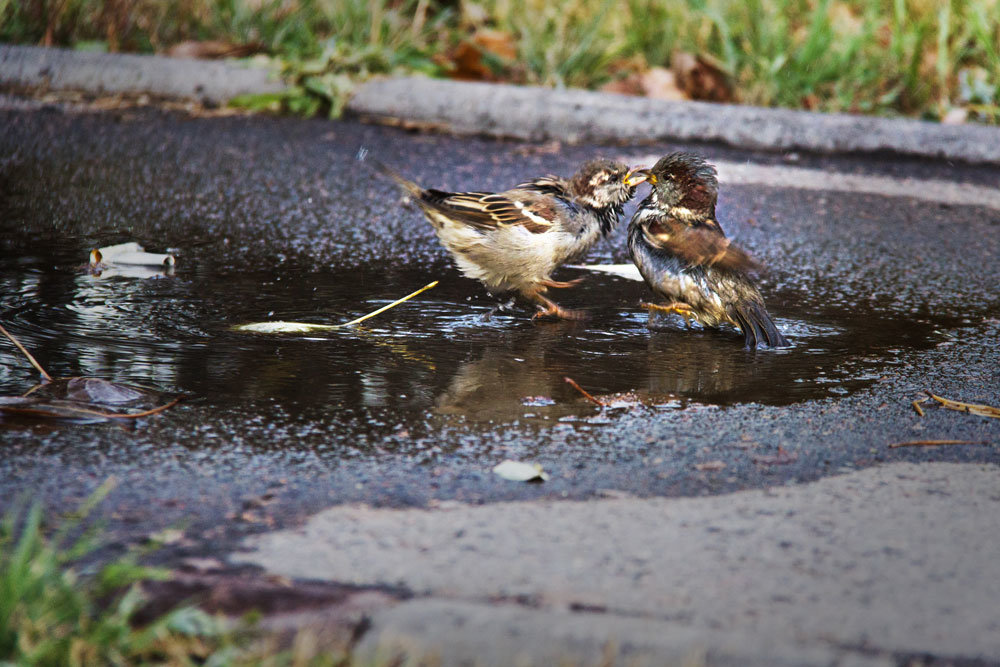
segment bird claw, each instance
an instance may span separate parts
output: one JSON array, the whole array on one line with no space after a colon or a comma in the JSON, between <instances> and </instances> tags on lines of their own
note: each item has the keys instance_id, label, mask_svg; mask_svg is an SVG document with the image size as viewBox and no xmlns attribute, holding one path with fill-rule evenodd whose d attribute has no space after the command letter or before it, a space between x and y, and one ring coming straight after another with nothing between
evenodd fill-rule
<instances>
[{"instance_id":1,"label":"bird claw","mask_svg":"<svg viewBox=\"0 0 1000 667\"><path fill-rule=\"evenodd\" d=\"M693 320L697 319L691 307L685 303L675 302L667 305L663 305L645 302L640 302L640 307L649 310L650 313L655 312L666 314L677 314L684 318L687 326L690 327Z\"/></svg>"}]
</instances>

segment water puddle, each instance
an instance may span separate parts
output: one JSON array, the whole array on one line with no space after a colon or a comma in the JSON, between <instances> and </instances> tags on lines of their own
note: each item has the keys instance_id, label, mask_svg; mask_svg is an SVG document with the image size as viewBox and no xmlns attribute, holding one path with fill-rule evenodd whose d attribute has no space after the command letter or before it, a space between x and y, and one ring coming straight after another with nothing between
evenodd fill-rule
<instances>
[{"instance_id":1,"label":"water puddle","mask_svg":"<svg viewBox=\"0 0 1000 667\"><path fill-rule=\"evenodd\" d=\"M96 278L81 271L69 258L87 256L73 241L51 247L51 255L0 259L0 309L6 324L54 375L100 377L192 395L208 407L246 407L248 414L306 415L377 430L400 429L429 418L483 425L514 422L579 423L597 429L614 424L563 379L569 377L616 409L643 405L652 410L704 409L746 402L776 405L847 395L874 382L907 350L928 348L944 340L951 321L881 313L869 302L802 307L791 293L768 299L778 325L795 344L788 350L747 352L736 332L688 330L681 324L652 332L636 303L647 294L643 285L615 277L591 275L581 287L559 295L565 306L589 308L593 315L587 322L530 322L528 309L486 318L496 302L448 266L425 270L376 269L304 274L270 271L231 273L196 264L179 265L174 277L156 279ZM437 277L441 286L360 327L317 334L272 337L231 332L231 325L264 320L291 320L330 323L345 321L406 294ZM16 353L0 355L0 395L21 394L31 371ZM813 294L811 303L823 303L822 295Z\"/></svg>"}]
</instances>

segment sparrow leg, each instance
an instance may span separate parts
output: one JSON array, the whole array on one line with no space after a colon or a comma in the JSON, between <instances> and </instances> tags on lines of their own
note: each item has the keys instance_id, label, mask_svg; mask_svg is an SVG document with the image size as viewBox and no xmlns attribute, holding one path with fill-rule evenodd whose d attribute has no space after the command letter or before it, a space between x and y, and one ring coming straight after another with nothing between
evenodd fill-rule
<instances>
[{"instance_id":1,"label":"sparrow leg","mask_svg":"<svg viewBox=\"0 0 1000 667\"><path fill-rule=\"evenodd\" d=\"M645 302L640 302L640 307L644 308L652 312L654 311L669 314L675 313L683 317L689 328L693 320L697 320L695 313L689 305L682 302L675 302L665 305L656 304Z\"/></svg>"},{"instance_id":2,"label":"sparrow leg","mask_svg":"<svg viewBox=\"0 0 1000 667\"><path fill-rule=\"evenodd\" d=\"M532 317L533 320L538 318L551 316L559 319L572 320L582 320L587 318L587 314L583 311L565 309L559 306L536 291L529 296L537 303L538 311Z\"/></svg>"},{"instance_id":3,"label":"sparrow leg","mask_svg":"<svg viewBox=\"0 0 1000 667\"><path fill-rule=\"evenodd\" d=\"M584 281L583 277L569 281L540 280L539 283L547 287L556 288L569 288L579 284Z\"/></svg>"}]
</instances>

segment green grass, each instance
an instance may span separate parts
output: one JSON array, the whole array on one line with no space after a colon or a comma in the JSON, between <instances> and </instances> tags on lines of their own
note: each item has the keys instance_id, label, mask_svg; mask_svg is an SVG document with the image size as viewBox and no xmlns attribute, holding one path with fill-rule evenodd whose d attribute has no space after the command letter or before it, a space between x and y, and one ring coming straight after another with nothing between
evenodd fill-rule
<instances>
[{"instance_id":1,"label":"green grass","mask_svg":"<svg viewBox=\"0 0 1000 667\"><path fill-rule=\"evenodd\" d=\"M170 571L139 564L144 552L132 552L100 565L89 565L101 544L102 526L87 517L109 492L112 484L106 483L72 515L49 522L39 505L10 507L0 522L0 667L28 665L43 667L92 667L152 665L227 667L363 667L346 654L322 650L316 637L305 631L299 633L288 648L279 648L273 639L260 635L249 621L237 624L212 616L192 606L183 606L140 626L135 620L145 601L140 585L144 581L168 579ZM399 664L385 660L364 667Z\"/></svg>"},{"instance_id":2,"label":"green grass","mask_svg":"<svg viewBox=\"0 0 1000 667\"><path fill-rule=\"evenodd\" d=\"M0 39L25 43L45 42L140 51L162 50L181 39L220 39L240 43L257 42L280 61L295 86L291 94L257 102L309 114L336 114L352 82L374 75L417 72L446 77L450 50L479 28L487 27L511 35L517 51L516 62L489 62L501 80L552 86L595 88L613 78L624 63L668 66L674 51L708 55L730 75L738 101L757 105L939 118L956 106L967 110L975 120L1000 123L1000 0L753 0L566 0L481 0L477 4L442 0L65 0L0 0Z\"/></svg>"},{"instance_id":3,"label":"green grass","mask_svg":"<svg viewBox=\"0 0 1000 667\"><path fill-rule=\"evenodd\" d=\"M191 665L226 658L228 649L219 622L196 609L184 606L142 627L135 627L132 620L144 601L138 582L167 577L166 571L139 565L134 554L119 558L89 573L79 563L98 546L99 528L84 528L85 517L110 488L106 485L73 516L62 521L59 526L47 530L40 506L9 511L0 524L0 664L56 666L160 664Z\"/></svg>"}]
</instances>

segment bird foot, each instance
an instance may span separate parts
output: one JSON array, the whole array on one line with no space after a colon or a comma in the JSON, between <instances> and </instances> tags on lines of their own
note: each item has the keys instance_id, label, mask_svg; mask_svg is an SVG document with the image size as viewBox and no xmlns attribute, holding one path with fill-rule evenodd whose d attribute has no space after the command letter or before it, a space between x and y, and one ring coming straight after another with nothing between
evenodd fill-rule
<instances>
[{"instance_id":1,"label":"bird foot","mask_svg":"<svg viewBox=\"0 0 1000 667\"><path fill-rule=\"evenodd\" d=\"M584 281L583 277L568 281L540 280L539 283L547 287L554 288L569 288L577 285Z\"/></svg>"},{"instance_id":2,"label":"bird foot","mask_svg":"<svg viewBox=\"0 0 1000 667\"><path fill-rule=\"evenodd\" d=\"M693 320L697 319L695 313L689 305L681 302L674 302L670 304L663 305L645 302L641 302L639 306L652 312L657 312L665 314L677 314L684 318L687 326L690 327Z\"/></svg>"}]
</instances>

